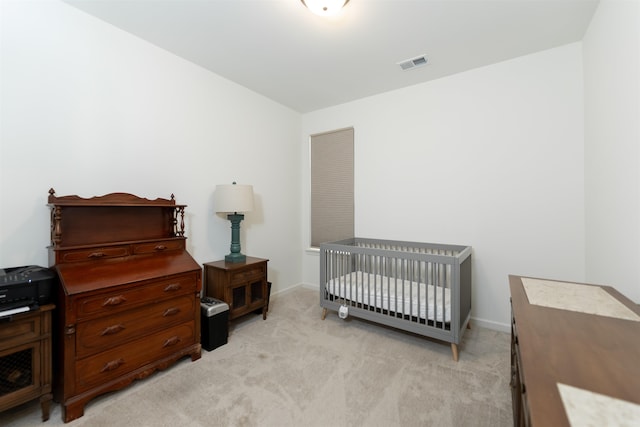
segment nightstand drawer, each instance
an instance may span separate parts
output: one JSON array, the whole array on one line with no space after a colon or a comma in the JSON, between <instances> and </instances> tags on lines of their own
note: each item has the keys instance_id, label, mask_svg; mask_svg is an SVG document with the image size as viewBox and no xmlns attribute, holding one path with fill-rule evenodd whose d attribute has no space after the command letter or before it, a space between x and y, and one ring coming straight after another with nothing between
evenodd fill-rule
<instances>
[{"instance_id":1,"label":"nightstand drawer","mask_svg":"<svg viewBox=\"0 0 640 427\"><path fill-rule=\"evenodd\" d=\"M232 285L252 281L259 280L265 277L265 270L264 266L261 265L254 267L244 270L230 273L230 284Z\"/></svg>"},{"instance_id":2,"label":"nightstand drawer","mask_svg":"<svg viewBox=\"0 0 640 427\"><path fill-rule=\"evenodd\" d=\"M154 282L144 285L130 287L120 292L114 292L97 296L82 298L78 301L77 310L78 319L95 314L102 315L107 315L111 313L123 311L133 307L154 301L167 298L174 298L179 295L184 294L189 294L193 295L197 290L197 279L196 274L190 274L177 276L165 280Z\"/></svg>"},{"instance_id":3,"label":"nightstand drawer","mask_svg":"<svg viewBox=\"0 0 640 427\"><path fill-rule=\"evenodd\" d=\"M196 299L193 293L140 308L136 310L123 312L107 317L103 317L99 319L82 323L78 326L76 348L79 359L119 345L127 341L146 335L151 331L165 329L171 325L181 323L193 318L193 314L196 310Z\"/></svg>"}]
</instances>

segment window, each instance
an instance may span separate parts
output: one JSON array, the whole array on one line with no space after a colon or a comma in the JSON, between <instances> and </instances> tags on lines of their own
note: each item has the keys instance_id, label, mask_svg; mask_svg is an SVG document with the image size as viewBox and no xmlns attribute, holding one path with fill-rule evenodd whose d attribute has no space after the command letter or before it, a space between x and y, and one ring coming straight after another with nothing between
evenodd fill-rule
<instances>
[{"instance_id":1,"label":"window","mask_svg":"<svg viewBox=\"0 0 640 427\"><path fill-rule=\"evenodd\" d=\"M314 135L310 137L311 155L311 247L319 247L320 243L334 241L354 237L354 128L349 128Z\"/></svg>"}]
</instances>

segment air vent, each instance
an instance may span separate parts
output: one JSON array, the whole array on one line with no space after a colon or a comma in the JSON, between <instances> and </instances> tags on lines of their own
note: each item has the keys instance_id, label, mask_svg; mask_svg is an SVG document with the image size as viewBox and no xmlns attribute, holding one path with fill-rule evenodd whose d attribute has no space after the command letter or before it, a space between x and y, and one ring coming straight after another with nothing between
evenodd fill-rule
<instances>
[{"instance_id":1,"label":"air vent","mask_svg":"<svg viewBox=\"0 0 640 427\"><path fill-rule=\"evenodd\" d=\"M404 71L426 65L428 61L425 55L422 55L417 57L402 61L398 63L402 70Z\"/></svg>"}]
</instances>

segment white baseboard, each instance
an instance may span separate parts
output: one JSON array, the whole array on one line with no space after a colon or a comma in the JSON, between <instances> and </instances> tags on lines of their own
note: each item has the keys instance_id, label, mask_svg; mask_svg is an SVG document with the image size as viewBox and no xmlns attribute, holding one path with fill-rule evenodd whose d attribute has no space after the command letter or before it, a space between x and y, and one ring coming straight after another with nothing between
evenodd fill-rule
<instances>
[{"instance_id":1,"label":"white baseboard","mask_svg":"<svg viewBox=\"0 0 640 427\"><path fill-rule=\"evenodd\" d=\"M319 290L319 286L314 284L307 284L304 283L297 285L307 289L318 290Z\"/></svg>"},{"instance_id":2,"label":"white baseboard","mask_svg":"<svg viewBox=\"0 0 640 427\"><path fill-rule=\"evenodd\" d=\"M489 320L472 317L471 320L472 326L477 326L501 332L511 333L510 324L506 323L497 322ZM299 287L302 287L306 289L319 290L318 285L312 284L301 283L278 292L277 294L283 294L291 291Z\"/></svg>"},{"instance_id":3,"label":"white baseboard","mask_svg":"<svg viewBox=\"0 0 640 427\"><path fill-rule=\"evenodd\" d=\"M472 326L477 326L501 332L511 333L510 324L506 324L499 322L492 321L484 319L480 319L472 317L471 320Z\"/></svg>"},{"instance_id":4,"label":"white baseboard","mask_svg":"<svg viewBox=\"0 0 640 427\"><path fill-rule=\"evenodd\" d=\"M270 298L272 298L289 293L298 288L301 287L308 289L317 290L319 289L317 285L312 285L299 283L285 289L279 290L276 292L272 291L270 295Z\"/></svg>"}]
</instances>

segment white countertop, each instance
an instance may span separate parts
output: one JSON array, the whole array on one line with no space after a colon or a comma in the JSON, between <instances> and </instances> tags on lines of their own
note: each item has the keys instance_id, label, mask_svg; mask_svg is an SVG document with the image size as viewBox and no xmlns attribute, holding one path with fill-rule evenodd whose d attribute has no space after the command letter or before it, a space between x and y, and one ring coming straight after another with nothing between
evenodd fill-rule
<instances>
[{"instance_id":1,"label":"white countertop","mask_svg":"<svg viewBox=\"0 0 640 427\"><path fill-rule=\"evenodd\" d=\"M635 427L640 425L640 405L564 384L558 383L558 389L560 393L571 427L600 427L604 426L611 427Z\"/></svg>"},{"instance_id":2,"label":"white countertop","mask_svg":"<svg viewBox=\"0 0 640 427\"><path fill-rule=\"evenodd\" d=\"M522 282L530 304L572 311L636 321L640 321L640 317L635 313L600 287L596 286L549 280L536 279L522 277Z\"/></svg>"}]
</instances>

